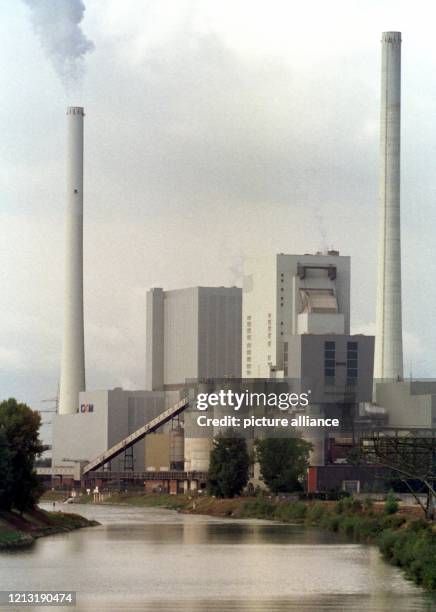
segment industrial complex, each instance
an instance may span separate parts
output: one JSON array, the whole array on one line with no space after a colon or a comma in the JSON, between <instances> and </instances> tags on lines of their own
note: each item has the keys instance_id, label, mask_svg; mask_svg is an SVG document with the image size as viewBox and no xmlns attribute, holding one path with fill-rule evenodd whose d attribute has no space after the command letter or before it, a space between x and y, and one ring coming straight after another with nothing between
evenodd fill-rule
<instances>
[{"instance_id":1,"label":"industrial complex","mask_svg":"<svg viewBox=\"0 0 436 612\"><path fill-rule=\"evenodd\" d=\"M144 390L111 389L86 390L85 375L83 287L83 180L84 108L71 106L67 111L68 157L64 328L58 412L53 419L52 467L38 470L54 486L106 486L134 481L149 490L163 490L173 493L205 487L212 436L185 435L189 427L187 409L193 401L192 387L217 388L225 381L245 381L249 387L259 379L277 381L298 380L304 388L315 388L309 414L340 417L342 426L327 432L301 429L301 434L313 443L307 482L309 492L338 488L357 491L372 478L347 462L347 455L356 443L359 432L382 426L406 430L436 428L436 383L403 380L401 289L400 170L401 74L401 33L384 32L382 38L381 107L380 122L380 204L376 324L376 337L350 333L351 320L350 289L352 274L351 259L334 250L312 254L275 254L245 259L243 287L194 287L172 290L149 288L144 308L146 315L145 380ZM253 465L251 486L263 486L259 473Z\"/></svg>"}]
</instances>

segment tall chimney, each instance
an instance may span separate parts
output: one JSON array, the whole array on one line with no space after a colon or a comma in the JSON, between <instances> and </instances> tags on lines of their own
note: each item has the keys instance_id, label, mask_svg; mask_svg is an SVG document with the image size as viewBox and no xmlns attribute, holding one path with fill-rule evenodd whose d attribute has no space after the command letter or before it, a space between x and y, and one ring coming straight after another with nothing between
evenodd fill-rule
<instances>
[{"instance_id":1,"label":"tall chimney","mask_svg":"<svg viewBox=\"0 0 436 612\"><path fill-rule=\"evenodd\" d=\"M78 411L79 392L85 390L84 322L83 301L83 143L84 109L80 107L68 107L67 112L67 126L68 134L67 157L67 203L65 253L64 323L59 404L59 414L71 414Z\"/></svg>"},{"instance_id":2,"label":"tall chimney","mask_svg":"<svg viewBox=\"0 0 436 612\"><path fill-rule=\"evenodd\" d=\"M400 228L400 155L401 87L401 32L383 32L382 37L381 110L380 125L380 205L377 294L376 330L374 378L396 380L403 378L402 317L401 292L401 251Z\"/></svg>"}]
</instances>

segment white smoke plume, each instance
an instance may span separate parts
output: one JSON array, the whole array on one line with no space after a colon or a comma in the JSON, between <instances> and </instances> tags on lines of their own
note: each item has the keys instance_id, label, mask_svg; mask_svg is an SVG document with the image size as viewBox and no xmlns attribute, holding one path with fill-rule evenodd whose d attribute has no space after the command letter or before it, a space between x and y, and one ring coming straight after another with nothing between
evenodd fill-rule
<instances>
[{"instance_id":1,"label":"white smoke plume","mask_svg":"<svg viewBox=\"0 0 436 612\"><path fill-rule=\"evenodd\" d=\"M31 9L31 20L36 33L40 37L41 44L66 89L70 90L71 86L80 82L84 71L84 56L94 49L94 44L82 32L80 24L84 16L85 6L82 0L22 0Z\"/></svg>"}]
</instances>

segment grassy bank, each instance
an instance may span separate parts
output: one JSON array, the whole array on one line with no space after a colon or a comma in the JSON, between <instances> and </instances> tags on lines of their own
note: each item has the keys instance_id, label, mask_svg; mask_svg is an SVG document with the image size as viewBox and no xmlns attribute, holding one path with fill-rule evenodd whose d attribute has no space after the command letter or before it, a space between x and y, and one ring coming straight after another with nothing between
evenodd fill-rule
<instances>
[{"instance_id":1,"label":"grassy bank","mask_svg":"<svg viewBox=\"0 0 436 612\"><path fill-rule=\"evenodd\" d=\"M22 515L12 511L8 511L0 512L0 549L31 545L36 538L59 533L71 531L79 528L97 525L97 521L90 521L76 514L59 512L47 512L39 509L35 509Z\"/></svg>"}]
</instances>

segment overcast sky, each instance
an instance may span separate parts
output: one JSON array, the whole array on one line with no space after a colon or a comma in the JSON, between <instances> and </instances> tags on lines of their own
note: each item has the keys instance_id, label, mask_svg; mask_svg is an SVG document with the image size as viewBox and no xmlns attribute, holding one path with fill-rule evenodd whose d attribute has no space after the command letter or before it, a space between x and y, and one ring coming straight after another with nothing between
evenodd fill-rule
<instances>
[{"instance_id":1,"label":"overcast sky","mask_svg":"<svg viewBox=\"0 0 436 612\"><path fill-rule=\"evenodd\" d=\"M373 333L375 313L380 35L383 30L403 31L402 183L403 289L406 374L432 376L436 357L436 250L436 46L433 29L436 13L434 2L325 0L308 2L241 0L88 0L81 25L84 37L95 45L86 55L83 85L66 91L32 22L31 1L0 1L1 86L0 91L0 233L0 397L16 396L38 408L40 400L55 395L59 376L62 323L66 105L84 105L86 113L85 206L85 289L87 388L144 387L145 349L145 291L154 285L169 289L187 286L240 284L243 256L255 253L305 253L331 246L352 257L352 331ZM35 0L40 3L63 4L63 0Z\"/></svg>"}]
</instances>

